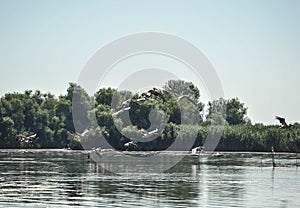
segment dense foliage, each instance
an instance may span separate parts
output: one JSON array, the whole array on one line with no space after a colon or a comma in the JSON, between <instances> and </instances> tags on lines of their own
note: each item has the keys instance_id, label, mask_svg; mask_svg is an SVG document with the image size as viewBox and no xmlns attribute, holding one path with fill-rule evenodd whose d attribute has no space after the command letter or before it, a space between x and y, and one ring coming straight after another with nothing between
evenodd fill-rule
<instances>
[{"instance_id":1,"label":"dense foliage","mask_svg":"<svg viewBox=\"0 0 300 208\"><path fill-rule=\"evenodd\" d=\"M190 82L171 80L161 89L139 95L128 91L120 91L110 88L99 89L92 98L82 88L73 83L70 84L66 94L56 97L49 93L35 92L28 90L23 93L8 93L1 97L0 102L0 148L70 148L74 149L91 148L101 146L101 139L105 139L113 148L120 150L162 150L166 149L179 150L203 145L210 130L218 132L223 135L216 149L220 151L270 151L272 145L278 151L300 152L300 129L298 125L285 129L278 126L267 126L260 124L252 125L250 120L247 116L247 107L236 98L226 100L222 98L208 103L208 112L204 112L204 104L200 102L200 93L197 87ZM19 134L27 136L36 134L36 139L32 142L24 143L19 140ZM124 144L134 140L137 145L129 147ZM75 116L72 109L76 109ZM183 98L186 94L188 99ZM95 122L91 121L95 118Z\"/></svg>"}]
</instances>

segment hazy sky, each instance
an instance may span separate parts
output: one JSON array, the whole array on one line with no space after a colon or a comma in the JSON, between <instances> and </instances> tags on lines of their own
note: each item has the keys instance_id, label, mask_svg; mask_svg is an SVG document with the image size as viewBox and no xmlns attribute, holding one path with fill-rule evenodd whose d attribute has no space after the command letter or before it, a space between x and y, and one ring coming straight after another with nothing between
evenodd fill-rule
<instances>
[{"instance_id":1,"label":"hazy sky","mask_svg":"<svg viewBox=\"0 0 300 208\"><path fill-rule=\"evenodd\" d=\"M300 73L300 1L252 0L244 1L240 0L206 1L140 1L65 1L45 0L27 1L0 0L0 68L1 72L0 95L8 92L40 89L45 92L49 91L57 95L65 93L69 82L75 82L86 63L95 52L105 45L116 39L129 34L150 31L167 33L176 35L190 42L200 49L208 58L217 72L222 84L226 98L238 97L248 108L248 114L253 122L276 123L274 116L279 115L285 116L291 122L300 121L300 98L298 93Z\"/></svg>"}]
</instances>

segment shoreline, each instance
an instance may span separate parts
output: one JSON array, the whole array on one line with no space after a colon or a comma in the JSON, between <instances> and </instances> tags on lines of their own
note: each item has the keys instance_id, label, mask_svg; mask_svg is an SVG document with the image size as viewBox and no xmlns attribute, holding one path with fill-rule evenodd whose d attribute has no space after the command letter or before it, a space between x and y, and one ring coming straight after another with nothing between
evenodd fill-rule
<instances>
[{"instance_id":1,"label":"shoreline","mask_svg":"<svg viewBox=\"0 0 300 208\"><path fill-rule=\"evenodd\" d=\"M70 152L87 152L96 151L92 149L87 149L79 150L75 149L57 148L8 148L0 148L0 152L21 152L28 151L41 152L45 151L50 152L63 152L61 151ZM259 151L217 151L205 152L205 151L202 153L207 154L214 153L233 154L245 154L260 155L264 155L273 154L272 151L267 152L265 151L257 152ZM160 152L171 153L191 153L191 151L183 151L179 150L173 151L164 150L158 151L123 151L111 149L102 149L106 152L107 151L111 151L129 153L141 153L139 152L146 153ZM300 154L300 152L275 152L275 154L279 155L296 154Z\"/></svg>"}]
</instances>

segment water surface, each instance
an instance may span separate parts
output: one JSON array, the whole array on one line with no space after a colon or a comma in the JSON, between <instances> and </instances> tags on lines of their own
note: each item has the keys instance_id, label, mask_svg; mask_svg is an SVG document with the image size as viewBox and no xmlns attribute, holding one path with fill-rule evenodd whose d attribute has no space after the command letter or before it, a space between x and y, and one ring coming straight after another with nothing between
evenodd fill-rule
<instances>
[{"instance_id":1,"label":"water surface","mask_svg":"<svg viewBox=\"0 0 300 208\"><path fill-rule=\"evenodd\" d=\"M0 207L300 207L300 175L298 166L300 162L294 154L277 154L275 158L277 167L273 169L270 154L256 153L226 153L208 158L201 158L200 164L196 163L188 157L175 166L161 173L149 172L147 168L140 167L138 172L127 172L115 174L106 170L88 157L88 152L84 151L58 150L0 150ZM180 154L173 151L174 156ZM152 162L159 165L157 160Z\"/></svg>"}]
</instances>

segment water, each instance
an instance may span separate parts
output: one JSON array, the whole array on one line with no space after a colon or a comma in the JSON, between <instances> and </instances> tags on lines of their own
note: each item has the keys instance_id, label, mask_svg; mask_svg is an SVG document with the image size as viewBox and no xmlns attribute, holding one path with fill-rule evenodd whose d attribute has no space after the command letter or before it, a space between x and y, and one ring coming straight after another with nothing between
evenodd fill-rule
<instances>
[{"instance_id":1,"label":"water","mask_svg":"<svg viewBox=\"0 0 300 208\"><path fill-rule=\"evenodd\" d=\"M84 151L56 150L0 150L0 207L300 207L300 170L297 166L300 162L296 159L295 154L277 154L275 159L277 167L273 169L270 154L228 153L208 158L203 157L200 164L195 163L188 156L180 163L168 170L161 173L142 172L143 166L138 172L122 173L114 174L104 169L88 157L88 153ZM170 154L179 155L175 152Z\"/></svg>"}]
</instances>

